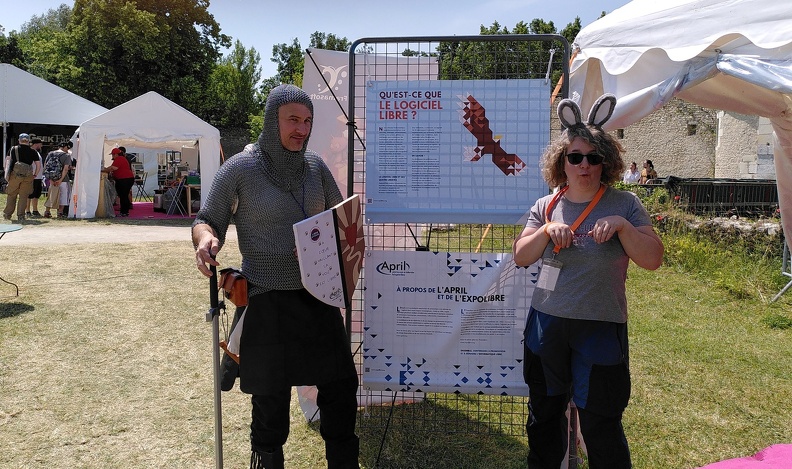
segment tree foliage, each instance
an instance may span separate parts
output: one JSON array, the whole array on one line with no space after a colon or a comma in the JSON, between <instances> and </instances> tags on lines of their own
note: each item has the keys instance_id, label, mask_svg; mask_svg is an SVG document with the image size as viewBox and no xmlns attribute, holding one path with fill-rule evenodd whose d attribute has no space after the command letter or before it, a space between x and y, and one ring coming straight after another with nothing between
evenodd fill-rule
<instances>
[{"instance_id":1,"label":"tree foliage","mask_svg":"<svg viewBox=\"0 0 792 469\"><path fill-rule=\"evenodd\" d=\"M72 10L67 4L62 4L56 9L51 9L40 15L33 15L30 20L24 23L16 35L21 49L25 51L22 61L18 66L46 80L56 82L57 78L56 72L61 68L62 62L61 52L68 41L68 26L72 17Z\"/></svg>"},{"instance_id":2,"label":"tree foliage","mask_svg":"<svg viewBox=\"0 0 792 469\"><path fill-rule=\"evenodd\" d=\"M551 41L521 40L517 39L502 41L457 42L441 42L437 48L439 59L441 79L469 79L534 78L545 77L550 63L552 83L556 83L562 74L563 60L563 44L559 41ZM480 26L480 36L503 35L537 35L560 34L571 43L580 28L580 19L576 18L574 22L570 24L559 34L554 24L540 19L534 19L529 23L519 21L511 31L495 21L490 27Z\"/></svg>"},{"instance_id":3,"label":"tree foliage","mask_svg":"<svg viewBox=\"0 0 792 469\"><path fill-rule=\"evenodd\" d=\"M304 63L303 52L298 39L294 38L291 44L282 43L273 45L271 61L277 64L277 78L280 83L287 83L301 86L303 73Z\"/></svg>"},{"instance_id":4,"label":"tree foliage","mask_svg":"<svg viewBox=\"0 0 792 469\"><path fill-rule=\"evenodd\" d=\"M338 51L348 51L352 43L345 37L339 37L332 33L327 34L322 32L316 31L310 35L310 47L320 49Z\"/></svg>"},{"instance_id":5,"label":"tree foliage","mask_svg":"<svg viewBox=\"0 0 792 469\"><path fill-rule=\"evenodd\" d=\"M25 63L23 52L19 45L17 36L15 34L11 34L7 37L3 34L0 33L0 63L5 63L12 64L19 67L21 65Z\"/></svg>"},{"instance_id":6,"label":"tree foliage","mask_svg":"<svg viewBox=\"0 0 792 469\"><path fill-rule=\"evenodd\" d=\"M106 107L112 107L152 90L157 92L191 110L200 112L206 99L204 92L211 72L219 56L219 46L230 46L230 38L220 33L220 27L208 11L208 0L75 0L66 40L60 46L61 67L55 73L57 83L67 89L80 91L84 97Z\"/></svg>"},{"instance_id":7,"label":"tree foliage","mask_svg":"<svg viewBox=\"0 0 792 469\"><path fill-rule=\"evenodd\" d=\"M304 70L304 52L298 39L295 37L290 45L283 43L273 46L273 56L271 61L277 64L277 79L279 83L288 83L301 86ZM352 43L345 37L339 37L332 33L326 33L317 31L311 34L309 47L328 50L341 51L348 51Z\"/></svg>"},{"instance_id":8,"label":"tree foliage","mask_svg":"<svg viewBox=\"0 0 792 469\"><path fill-rule=\"evenodd\" d=\"M261 104L256 95L256 87L261 77L260 56L253 47L247 51L240 41L236 41L234 48L228 56L223 57L213 69L209 79L209 84L208 88L209 100L205 110L208 114L210 123L222 127L239 127L246 123L250 114L260 113Z\"/></svg>"}]
</instances>

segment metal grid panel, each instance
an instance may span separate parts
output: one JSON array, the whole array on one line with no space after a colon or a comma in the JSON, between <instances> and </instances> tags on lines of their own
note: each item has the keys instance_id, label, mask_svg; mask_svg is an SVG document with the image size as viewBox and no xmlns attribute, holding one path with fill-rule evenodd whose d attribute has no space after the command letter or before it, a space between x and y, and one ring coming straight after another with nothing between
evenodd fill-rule
<instances>
[{"instance_id":1,"label":"metal grid panel","mask_svg":"<svg viewBox=\"0 0 792 469\"><path fill-rule=\"evenodd\" d=\"M563 75L560 97L567 96L569 45L563 37L555 35L486 35L474 36L391 38L365 38L355 42L350 53L349 128L350 167L348 176L350 194L364 194L366 157L365 126L365 85L371 80L427 80L534 79L546 77L554 82ZM359 429L364 435L402 426L412 432L475 433L523 435L527 412L527 401L524 397L451 394L393 393L369 391L363 399L367 402L363 417L358 419ZM512 241L521 230L521 226L398 224L366 224L367 250L443 250L463 252L510 252ZM363 292L359 289L353 301L353 343L357 365L362 369ZM436 61L437 74L430 76L420 69L377 66L371 64L395 64L406 55ZM388 405L398 401L405 405Z\"/></svg>"}]
</instances>

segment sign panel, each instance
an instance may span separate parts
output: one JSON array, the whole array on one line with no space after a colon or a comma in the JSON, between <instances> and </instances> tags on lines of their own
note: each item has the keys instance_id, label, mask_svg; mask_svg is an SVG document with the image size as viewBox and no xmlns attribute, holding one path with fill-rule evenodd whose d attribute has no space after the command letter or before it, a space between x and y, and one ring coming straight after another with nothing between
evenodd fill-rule
<instances>
[{"instance_id":1,"label":"sign panel","mask_svg":"<svg viewBox=\"0 0 792 469\"><path fill-rule=\"evenodd\" d=\"M522 375L522 336L538 269L538 263L526 268L516 267L510 254L493 254L374 251L368 251L366 258L365 319L363 361L363 386L368 389L384 391L407 391L505 395L528 395Z\"/></svg>"},{"instance_id":2,"label":"sign panel","mask_svg":"<svg viewBox=\"0 0 792 469\"><path fill-rule=\"evenodd\" d=\"M452 81L418 80L371 82L366 95L366 218L375 223L398 222L519 224L533 201L549 193L541 175L539 160L548 143L550 134L550 90L545 80L496 80Z\"/></svg>"}]
</instances>

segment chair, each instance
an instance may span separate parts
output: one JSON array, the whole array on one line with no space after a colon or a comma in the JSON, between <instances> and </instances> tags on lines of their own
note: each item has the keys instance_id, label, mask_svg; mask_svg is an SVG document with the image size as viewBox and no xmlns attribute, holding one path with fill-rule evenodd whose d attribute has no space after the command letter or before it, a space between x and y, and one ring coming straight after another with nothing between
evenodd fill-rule
<instances>
[{"instance_id":1,"label":"chair","mask_svg":"<svg viewBox=\"0 0 792 469\"><path fill-rule=\"evenodd\" d=\"M135 179L134 183L137 190L135 198L136 201L140 201L142 199L147 201L152 197L146 192L145 188L147 177L148 172L144 171L142 174L136 173Z\"/></svg>"},{"instance_id":2,"label":"chair","mask_svg":"<svg viewBox=\"0 0 792 469\"><path fill-rule=\"evenodd\" d=\"M187 213L185 208L181 201L181 197L184 192L184 184L185 178L180 178L176 186L168 189L166 193L166 201L168 196L171 196L170 202L166 211L166 215L173 215L178 210L180 215L185 216Z\"/></svg>"}]
</instances>

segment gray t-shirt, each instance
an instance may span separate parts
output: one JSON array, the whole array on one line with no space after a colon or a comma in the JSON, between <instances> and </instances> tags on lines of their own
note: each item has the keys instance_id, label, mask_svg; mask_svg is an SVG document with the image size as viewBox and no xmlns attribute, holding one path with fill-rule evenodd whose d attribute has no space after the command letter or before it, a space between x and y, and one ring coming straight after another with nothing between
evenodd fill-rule
<instances>
[{"instance_id":1,"label":"gray t-shirt","mask_svg":"<svg viewBox=\"0 0 792 469\"><path fill-rule=\"evenodd\" d=\"M552 316L574 319L595 320L622 323L627 322L627 307L625 291L625 284L629 259L616 234L606 243L598 244L587 234L599 218L619 214L635 227L651 225L651 219L635 194L608 187L597 205L576 230L572 247L561 249L555 258L563 264L554 291L535 288L532 299L532 307ZM550 221L561 222L571 226L589 203L573 203L562 196L555 205L549 217ZM539 228L545 224L545 213L554 195L548 195L538 200L531 209L526 227ZM543 258L553 258L554 243L548 242Z\"/></svg>"}]
</instances>

